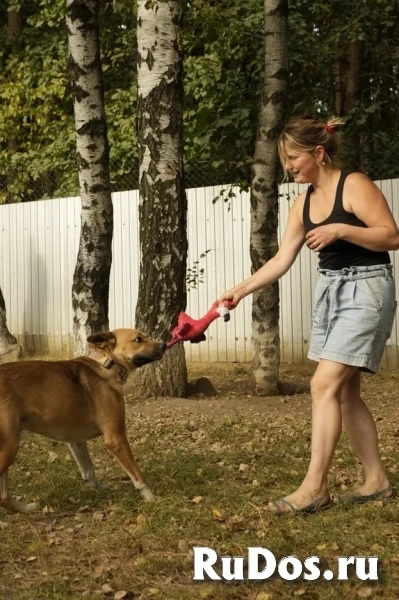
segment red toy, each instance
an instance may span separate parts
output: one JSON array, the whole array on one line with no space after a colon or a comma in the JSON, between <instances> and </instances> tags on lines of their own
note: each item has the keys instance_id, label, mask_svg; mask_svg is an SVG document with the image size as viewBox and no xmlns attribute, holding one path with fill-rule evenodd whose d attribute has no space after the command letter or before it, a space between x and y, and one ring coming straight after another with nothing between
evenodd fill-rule
<instances>
[{"instance_id":1,"label":"red toy","mask_svg":"<svg viewBox=\"0 0 399 600\"><path fill-rule=\"evenodd\" d=\"M212 321L219 317L223 317L225 322L230 321L229 307L233 308L234 305L230 302L226 301L221 305L217 300L208 312L199 320L195 320L185 313L181 312L178 317L178 323L172 332L172 338L166 345L168 349L180 341L189 341L192 343L198 343L206 339L204 333Z\"/></svg>"}]
</instances>

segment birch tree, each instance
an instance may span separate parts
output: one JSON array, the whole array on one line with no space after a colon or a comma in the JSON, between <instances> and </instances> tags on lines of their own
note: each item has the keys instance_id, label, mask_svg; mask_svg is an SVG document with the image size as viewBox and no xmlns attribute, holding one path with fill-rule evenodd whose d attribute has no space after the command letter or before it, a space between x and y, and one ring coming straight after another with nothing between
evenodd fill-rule
<instances>
[{"instance_id":1,"label":"birch tree","mask_svg":"<svg viewBox=\"0 0 399 600\"><path fill-rule=\"evenodd\" d=\"M250 249L252 270L255 271L276 254L278 247L277 235L278 223L278 168L279 162L277 140L284 122L288 80L287 36L288 6L287 0L264 0L264 81L251 180L251 216ZM252 341L254 354L251 367L252 388L255 393L261 395L272 395L278 393L278 380L280 356L279 319L279 291L278 282L255 293L253 297L252 316Z\"/></svg>"},{"instance_id":2,"label":"birch tree","mask_svg":"<svg viewBox=\"0 0 399 600\"><path fill-rule=\"evenodd\" d=\"M15 361L21 354L21 348L16 339L9 331L7 326L6 311L6 307L1 287L0 289L0 364L2 363Z\"/></svg>"},{"instance_id":3,"label":"birch tree","mask_svg":"<svg viewBox=\"0 0 399 600\"><path fill-rule=\"evenodd\" d=\"M186 306L187 204L184 186L182 125L183 115L181 16L182 12L182 0L139 0L137 26L138 56L138 108L140 219L140 242L141 252L140 275L136 314L136 326L153 337L166 340L172 327L176 325L178 313ZM162 361L137 372L135 393L142 396L170 395L182 396L186 393L187 378L183 344L178 344L166 353Z\"/></svg>"},{"instance_id":4,"label":"birch tree","mask_svg":"<svg viewBox=\"0 0 399 600\"><path fill-rule=\"evenodd\" d=\"M66 20L68 35L69 59L69 74L74 97L74 108L76 135L77 157L81 203L81 230L79 248L73 280L72 299L74 314L74 331L75 355L85 354L87 336L95 332L108 329L108 310L109 280L112 257L113 211L110 188L109 165L109 154L104 106L103 80L100 56L98 17L98 0L66 0Z\"/></svg>"}]
</instances>

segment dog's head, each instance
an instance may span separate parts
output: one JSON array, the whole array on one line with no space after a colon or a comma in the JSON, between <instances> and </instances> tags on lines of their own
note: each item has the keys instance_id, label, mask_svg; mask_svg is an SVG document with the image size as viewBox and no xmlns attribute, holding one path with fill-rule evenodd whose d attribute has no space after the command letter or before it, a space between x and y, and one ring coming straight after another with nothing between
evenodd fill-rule
<instances>
[{"instance_id":1,"label":"dog's head","mask_svg":"<svg viewBox=\"0 0 399 600\"><path fill-rule=\"evenodd\" d=\"M124 367L129 371L133 369L138 368L150 363L161 359L166 348L166 344L162 342L158 342L151 339L146 335L135 329L118 329L108 332L102 332L90 335L87 340L90 346L101 350L105 355Z\"/></svg>"}]
</instances>

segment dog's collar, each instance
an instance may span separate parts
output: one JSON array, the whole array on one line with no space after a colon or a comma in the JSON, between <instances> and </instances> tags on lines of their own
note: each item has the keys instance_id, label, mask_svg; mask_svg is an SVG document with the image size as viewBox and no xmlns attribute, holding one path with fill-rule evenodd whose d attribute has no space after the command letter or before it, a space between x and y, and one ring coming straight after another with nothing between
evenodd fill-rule
<instances>
[{"instance_id":1,"label":"dog's collar","mask_svg":"<svg viewBox=\"0 0 399 600\"><path fill-rule=\"evenodd\" d=\"M108 357L104 356L97 360L104 368L111 369L115 364L119 369L118 373L121 379L123 384L125 384L127 379L128 373L124 368L119 365L112 359Z\"/></svg>"}]
</instances>

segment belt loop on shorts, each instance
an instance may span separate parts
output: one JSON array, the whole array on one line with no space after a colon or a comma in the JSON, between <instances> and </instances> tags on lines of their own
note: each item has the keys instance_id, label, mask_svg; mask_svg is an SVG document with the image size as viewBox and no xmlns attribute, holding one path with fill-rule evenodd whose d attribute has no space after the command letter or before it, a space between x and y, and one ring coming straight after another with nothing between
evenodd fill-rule
<instances>
[{"instance_id":1,"label":"belt loop on shorts","mask_svg":"<svg viewBox=\"0 0 399 600\"><path fill-rule=\"evenodd\" d=\"M385 266L383 269L385 279L388 279L388 270Z\"/></svg>"}]
</instances>

